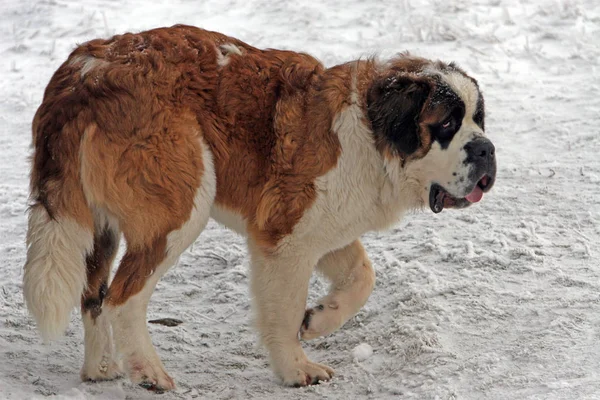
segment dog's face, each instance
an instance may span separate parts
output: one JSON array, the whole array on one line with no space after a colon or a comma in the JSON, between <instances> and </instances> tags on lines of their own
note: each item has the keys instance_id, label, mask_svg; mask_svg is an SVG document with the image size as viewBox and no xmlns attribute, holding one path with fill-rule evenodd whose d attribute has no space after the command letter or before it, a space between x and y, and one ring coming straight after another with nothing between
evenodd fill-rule
<instances>
[{"instance_id":1,"label":"dog's face","mask_svg":"<svg viewBox=\"0 0 600 400\"><path fill-rule=\"evenodd\" d=\"M452 64L448 64L404 56L392 62L373 83L368 93L368 112L378 148L387 161L402 163L403 175L419 185L421 198L436 214L444 208L462 208L480 200L485 192L490 190L495 180L496 172L495 149L491 141L484 137L484 101L476 81Z\"/></svg>"}]
</instances>

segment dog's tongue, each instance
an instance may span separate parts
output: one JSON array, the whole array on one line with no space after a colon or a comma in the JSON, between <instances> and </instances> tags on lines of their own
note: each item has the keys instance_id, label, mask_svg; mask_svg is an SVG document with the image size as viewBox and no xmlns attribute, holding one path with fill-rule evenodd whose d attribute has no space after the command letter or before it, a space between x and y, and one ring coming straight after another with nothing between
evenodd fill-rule
<instances>
[{"instance_id":1,"label":"dog's tongue","mask_svg":"<svg viewBox=\"0 0 600 400\"><path fill-rule=\"evenodd\" d=\"M478 202L482 199L483 195L483 192L481 188L480 188L477 184L471 193L470 193L465 197L469 202L474 203Z\"/></svg>"}]
</instances>

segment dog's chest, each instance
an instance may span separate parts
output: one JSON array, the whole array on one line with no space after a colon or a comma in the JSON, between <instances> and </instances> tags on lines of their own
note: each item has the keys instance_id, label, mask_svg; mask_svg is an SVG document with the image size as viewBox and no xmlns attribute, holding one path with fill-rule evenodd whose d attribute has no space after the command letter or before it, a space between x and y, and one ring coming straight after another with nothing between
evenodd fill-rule
<instances>
[{"instance_id":1,"label":"dog's chest","mask_svg":"<svg viewBox=\"0 0 600 400\"><path fill-rule=\"evenodd\" d=\"M343 154L336 168L316 181L318 195L315 203L304 215L293 233L299 237L310 237L315 246L323 246L323 251L341 247L356 239L368 231L384 229L397 222L406 208L402 198L394 196L391 184L386 178L381 160L376 152L365 149L360 155L351 153Z\"/></svg>"}]
</instances>

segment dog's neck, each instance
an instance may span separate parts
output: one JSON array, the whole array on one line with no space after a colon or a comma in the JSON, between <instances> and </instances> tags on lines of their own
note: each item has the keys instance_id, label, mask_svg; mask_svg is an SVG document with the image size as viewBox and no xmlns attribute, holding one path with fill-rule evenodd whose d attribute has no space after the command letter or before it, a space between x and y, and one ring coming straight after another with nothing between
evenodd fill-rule
<instances>
[{"instance_id":1,"label":"dog's neck","mask_svg":"<svg viewBox=\"0 0 600 400\"><path fill-rule=\"evenodd\" d=\"M328 193L337 198L334 202L338 202L341 209L346 204L358 211L357 218L362 213L371 215L371 221L376 221L374 225L365 230L383 229L397 222L405 211L422 207L422 200L414 193L419 193L415 185L421 186L418 181L407 176L402 161L399 157L389 157L376 148L375 139L367 113L367 92L377 68L376 62L372 60L360 60L327 69L323 74L328 74L327 79L322 80L328 84L323 94L323 88L316 92L317 96L326 96L331 117L331 133L336 136L341 148L341 154L338 160L337 168L331 172L338 175L327 183Z\"/></svg>"}]
</instances>

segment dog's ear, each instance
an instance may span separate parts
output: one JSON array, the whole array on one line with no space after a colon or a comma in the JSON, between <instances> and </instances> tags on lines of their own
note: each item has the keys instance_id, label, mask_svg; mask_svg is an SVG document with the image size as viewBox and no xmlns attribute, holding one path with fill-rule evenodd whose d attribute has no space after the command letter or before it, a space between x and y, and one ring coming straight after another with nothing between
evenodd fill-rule
<instances>
[{"instance_id":1,"label":"dog's ear","mask_svg":"<svg viewBox=\"0 0 600 400\"><path fill-rule=\"evenodd\" d=\"M419 126L419 117L431 90L430 83L424 78L406 74L384 78L374 82L369 91L367 98L368 114L378 145L391 146L400 154L409 155L415 152L421 145Z\"/></svg>"}]
</instances>

